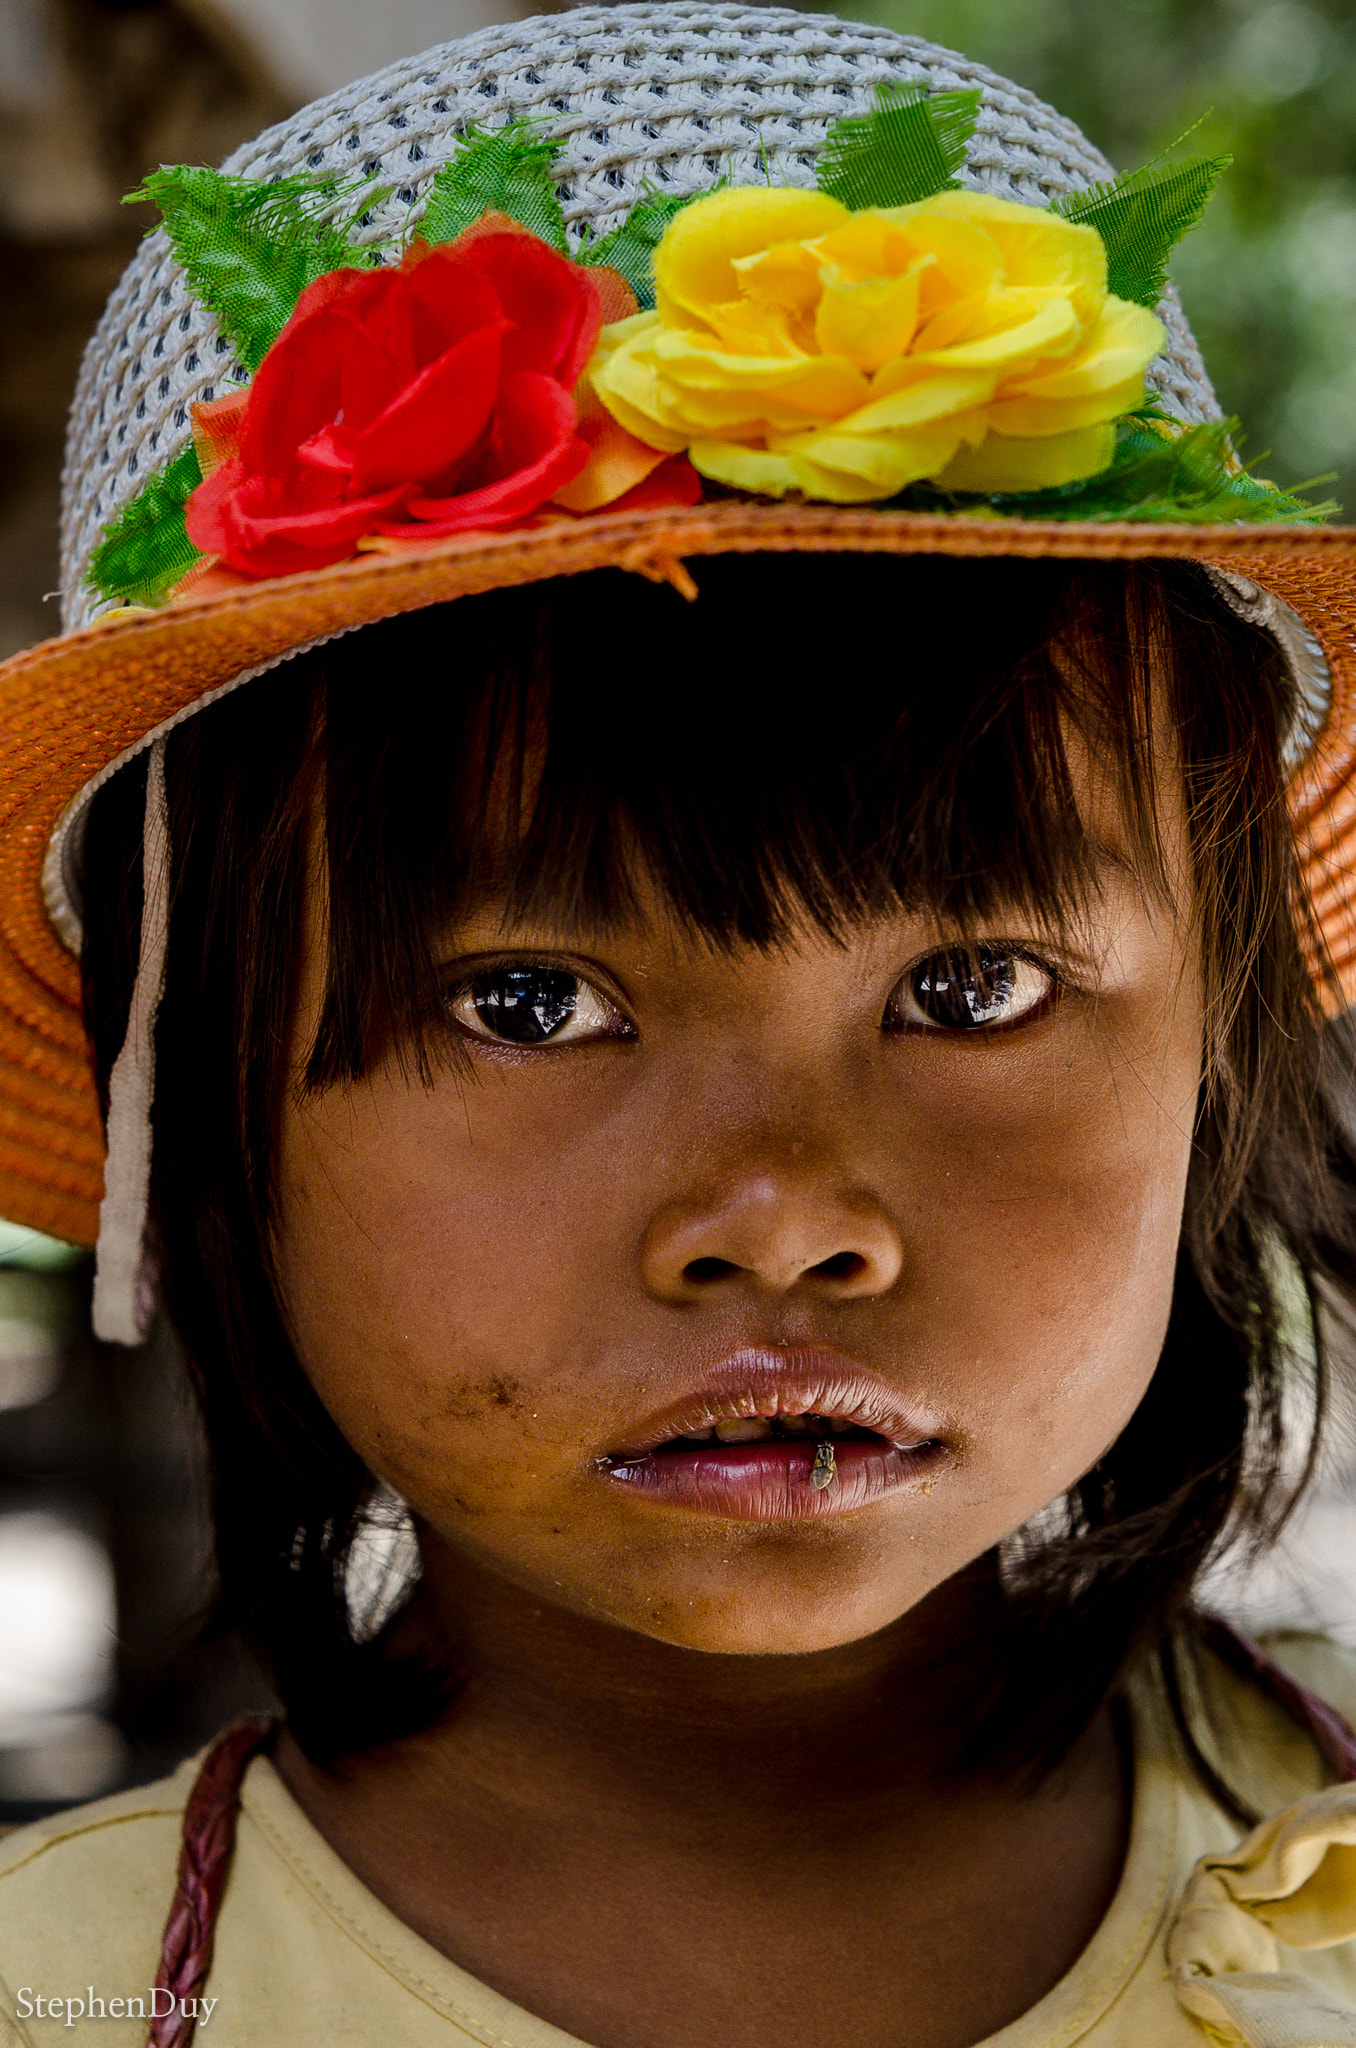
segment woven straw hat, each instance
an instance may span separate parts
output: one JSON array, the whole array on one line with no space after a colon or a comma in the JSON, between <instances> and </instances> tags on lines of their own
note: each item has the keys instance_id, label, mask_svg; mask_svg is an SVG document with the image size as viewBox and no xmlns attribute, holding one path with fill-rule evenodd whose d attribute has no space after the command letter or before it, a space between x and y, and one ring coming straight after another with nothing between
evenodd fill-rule
<instances>
[{"instance_id":1,"label":"woven straw hat","mask_svg":"<svg viewBox=\"0 0 1356 2048\"><path fill-rule=\"evenodd\" d=\"M516 530L466 534L98 621L84 577L101 530L143 482L190 441L190 405L213 400L235 372L232 346L191 293L163 231L145 241L115 290L84 360L69 425L62 534L63 634L0 666L0 709L6 737L0 789L0 1214L82 1245L96 1240L105 1146L79 1008L79 849L83 807L94 789L132 755L222 691L258 677L302 647L400 612L507 585L612 565L670 578L700 555L771 550L1192 559L1223 573L1225 595L1281 638L1301 684L1291 800L1311 893L1343 992L1356 1001L1356 917L1347 883L1348 843L1356 828L1356 531L1312 526L1058 523L728 499L687 509L601 512ZM1035 206L1108 178L1111 168L1072 125L1020 88L920 39L781 9L678 0L664 6L592 7L489 29L413 58L320 100L239 151L225 168L261 180L303 171L363 171L389 188L363 223L372 240L408 229L466 126L532 117L564 144L555 169L569 234L608 232L647 187L687 195L716 183L813 185L817 154L833 121L866 110L875 87L890 80L982 93L962 184ZM1174 296L1160 306L1169 341L1148 375L1167 411L1190 423L1218 418L1216 399Z\"/></svg>"}]
</instances>

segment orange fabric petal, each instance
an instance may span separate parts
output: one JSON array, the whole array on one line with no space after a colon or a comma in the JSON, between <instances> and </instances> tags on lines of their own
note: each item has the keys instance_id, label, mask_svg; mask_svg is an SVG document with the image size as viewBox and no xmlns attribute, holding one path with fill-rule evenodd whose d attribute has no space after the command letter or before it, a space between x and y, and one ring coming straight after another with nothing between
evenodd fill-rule
<instances>
[{"instance_id":1,"label":"orange fabric petal","mask_svg":"<svg viewBox=\"0 0 1356 2048\"><path fill-rule=\"evenodd\" d=\"M703 480L686 455L667 456L651 474L608 507L608 511L631 512L671 507L691 507L702 498Z\"/></svg>"},{"instance_id":2,"label":"orange fabric petal","mask_svg":"<svg viewBox=\"0 0 1356 2048\"><path fill-rule=\"evenodd\" d=\"M227 567L218 556L208 554L202 557L172 591L169 602L177 603L213 596L232 590L242 590L257 585L258 579L244 575Z\"/></svg>"},{"instance_id":3,"label":"orange fabric petal","mask_svg":"<svg viewBox=\"0 0 1356 2048\"><path fill-rule=\"evenodd\" d=\"M247 386L213 400L191 405L192 435L204 479L223 463L238 452L239 436L251 388Z\"/></svg>"},{"instance_id":4,"label":"orange fabric petal","mask_svg":"<svg viewBox=\"0 0 1356 2048\"><path fill-rule=\"evenodd\" d=\"M635 315L639 308L635 293L627 279L617 270L609 266L584 266L586 274L598 293L602 316L602 324L606 326Z\"/></svg>"},{"instance_id":5,"label":"orange fabric petal","mask_svg":"<svg viewBox=\"0 0 1356 2048\"><path fill-rule=\"evenodd\" d=\"M621 426L598 398L587 376L576 388L574 396L578 414L577 436L588 446L588 460L578 475L554 495L552 502L574 513L587 513L611 504L632 490L665 461L667 451L652 448Z\"/></svg>"}]
</instances>

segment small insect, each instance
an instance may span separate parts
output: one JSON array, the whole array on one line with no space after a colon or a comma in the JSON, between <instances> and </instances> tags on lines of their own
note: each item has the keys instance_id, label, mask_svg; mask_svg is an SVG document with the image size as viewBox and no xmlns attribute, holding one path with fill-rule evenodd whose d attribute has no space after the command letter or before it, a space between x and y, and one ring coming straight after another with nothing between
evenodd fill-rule
<instances>
[{"instance_id":1,"label":"small insect","mask_svg":"<svg viewBox=\"0 0 1356 2048\"><path fill-rule=\"evenodd\" d=\"M814 1462L811 1473L811 1483L816 1490L823 1490L837 1482L834 1444L830 1441L822 1441L816 1445Z\"/></svg>"}]
</instances>

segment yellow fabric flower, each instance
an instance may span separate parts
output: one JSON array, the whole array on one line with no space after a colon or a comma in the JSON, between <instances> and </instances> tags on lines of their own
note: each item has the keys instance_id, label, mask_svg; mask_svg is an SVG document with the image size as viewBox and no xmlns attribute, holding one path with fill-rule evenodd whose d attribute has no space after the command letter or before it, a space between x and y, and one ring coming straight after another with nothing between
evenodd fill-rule
<instances>
[{"instance_id":1,"label":"yellow fabric flower","mask_svg":"<svg viewBox=\"0 0 1356 2048\"><path fill-rule=\"evenodd\" d=\"M1105 247L1095 230L1042 210L961 190L905 207L851 211L826 194L782 188L736 188L694 201L674 218L655 252L656 309L605 327L588 373L600 400L627 431L666 453L686 450L702 475L742 490L843 502L883 499L924 478L947 490L1001 492L1046 488L1094 476L1113 460L1115 419L1143 400L1143 371L1163 345L1163 328L1152 312L1108 294Z\"/></svg>"}]
</instances>

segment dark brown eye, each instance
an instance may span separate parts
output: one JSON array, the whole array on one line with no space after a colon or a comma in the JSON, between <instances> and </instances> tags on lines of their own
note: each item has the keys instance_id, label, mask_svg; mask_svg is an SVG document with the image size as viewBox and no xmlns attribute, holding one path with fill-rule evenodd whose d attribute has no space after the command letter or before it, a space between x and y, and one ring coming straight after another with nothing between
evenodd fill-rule
<instances>
[{"instance_id":1,"label":"dark brown eye","mask_svg":"<svg viewBox=\"0 0 1356 2048\"><path fill-rule=\"evenodd\" d=\"M900 978L887 1007L887 1024L942 1031L974 1031L1015 1022L1042 1007L1057 984L1050 971L1024 955L1002 947L981 945L971 948L942 950L916 963Z\"/></svg>"},{"instance_id":2,"label":"dark brown eye","mask_svg":"<svg viewBox=\"0 0 1356 2048\"><path fill-rule=\"evenodd\" d=\"M503 1044L526 1046L572 1042L616 1034L623 1021L619 1012L600 992L570 970L542 963L494 965L483 970L448 997L452 1016L474 1036Z\"/></svg>"}]
</instances>

